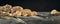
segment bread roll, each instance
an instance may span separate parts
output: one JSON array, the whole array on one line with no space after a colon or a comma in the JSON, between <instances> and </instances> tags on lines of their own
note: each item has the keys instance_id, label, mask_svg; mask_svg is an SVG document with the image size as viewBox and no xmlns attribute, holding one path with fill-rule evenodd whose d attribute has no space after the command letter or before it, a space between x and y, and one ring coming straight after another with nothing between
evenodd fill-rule
<instances>
[{"instance_id":1,"label":"bread roll","mask_svg":"<svg viewBox=\"0 0 60 24\"><path fill-rule=\"evenodd\" d=\"M54 9L54 10L51 11L51 14L59 14L59 12L58 11Z\"/></svg>"},{"instance_id":2,"label":"bread roll","mask_svg":"<svg viewBox=\"0 0 60 24\"><path fill-rule=\"evenodd\" d=\"M24 9L20 6L16 6L11 9L11 13L13 13L19 10L20 11L22 11Z\"/></svg>"},{"instance_id":3,"label":"bread roll","mask_svg":"<svg viewBox=\"0 0 60 24\"><path fill-rule=\"evenodd\" d=\"M30 12L29 16L36 16L37 14L37 12L35 11L31 12Z\"/></svg>"},{"instance_id":4,"label":"bread roll","mask_svg":"<svg viewBox=\"0 0 60 24\"><path fill-rule=\"evenodd\" d=\"M10 12L10 10L12 7L13 6L7 4L3 6L3 11L8 12Z\"/></svg>"},{"instance_id":5,"label":"bread roll","mask_svg":"<svg viewBox=\"0 0 60 24\"><path fill-rule=\"evenodd\" d=\"M21 16L26 16L32 11L29 9L24 9L21 14L23 15Z\"/></svg>"}]
</instances>

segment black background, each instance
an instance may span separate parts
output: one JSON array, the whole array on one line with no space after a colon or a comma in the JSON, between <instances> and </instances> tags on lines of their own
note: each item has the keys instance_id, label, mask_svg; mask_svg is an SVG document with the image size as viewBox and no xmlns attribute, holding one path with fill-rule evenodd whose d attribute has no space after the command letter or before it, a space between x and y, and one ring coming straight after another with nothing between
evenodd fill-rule
<instances>
[{"instance_id":1,"label":"black background","mask_svg":"<svg viewBox=\"0 0 60 24\"><path fill-rule=\"evenodd\" d=\"M24 8L28 8L32 10L41 11L39 12L44 11L52 11L50 10L55 9L59 11L60 11L60 1L58 0L0 0L0 5L2 6L6 4L9 4L13 6L19 6L17 5L24 7Z\"/></svg>"}]
</instances>

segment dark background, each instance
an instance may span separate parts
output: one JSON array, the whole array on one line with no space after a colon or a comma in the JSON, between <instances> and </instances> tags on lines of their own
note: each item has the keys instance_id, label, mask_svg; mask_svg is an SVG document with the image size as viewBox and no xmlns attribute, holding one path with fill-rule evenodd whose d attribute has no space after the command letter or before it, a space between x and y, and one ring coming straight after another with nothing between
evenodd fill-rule
<instances>
[{"instance_id":1,"label":"dark background","mask_svg":"<svg viewBox=\"0 0 60 24\"><path fill-rule=\"evenodd\" d=\"M32 10L41 11L39 12L44 11L52 11L50 10L55 9L59 11L60 11L60 1L58 0L0 0L0 5L2 6L6 4L9 4L13 6L19 6L17 5L24 7L24 8L28 8Z\"/></svg>"}]
</instances>

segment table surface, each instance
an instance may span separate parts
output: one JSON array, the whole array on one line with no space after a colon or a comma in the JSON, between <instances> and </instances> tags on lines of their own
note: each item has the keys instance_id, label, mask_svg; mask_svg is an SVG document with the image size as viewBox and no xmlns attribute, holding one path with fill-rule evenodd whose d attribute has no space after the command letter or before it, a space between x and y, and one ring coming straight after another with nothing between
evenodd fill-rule
<instances>
[{"instance_id":1,"label":"table surface","mask_svg":"<svg viewBox=\"0 0 60 24\"><path fill-rule=\"evenodd\" d=\"M15 17L17 18L10 17L10 20L9 18L8 20L9 17L7 18L0 17L0 24L60 24L60 15L51 15L50 12L38 12L38 15L36 16L24 17L17 17L19 18Z\"/></svg>"}]
</instances>

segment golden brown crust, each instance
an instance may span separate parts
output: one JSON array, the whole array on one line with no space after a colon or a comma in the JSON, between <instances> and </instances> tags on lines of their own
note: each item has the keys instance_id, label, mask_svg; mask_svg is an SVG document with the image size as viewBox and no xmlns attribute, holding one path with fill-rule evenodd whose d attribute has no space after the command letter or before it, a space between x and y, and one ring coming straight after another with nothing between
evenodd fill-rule
<instances>
[{"instance_id":1,"label":"golden brown crust","mask_svg":"<svg viewBox=\"0 0 60 24\"><path fill-rule=\"evenodd\" d=\"M17 16L21 16L21 12L19 11L15 11L17 12L13 13L13 15Z\"/></svg>"},{"instance_id":2,"label":"golden brown crust","mask_svg":"<svg viewBox=\"0 0 60 24\"><path fill-rule=\"evenodd\" d=\"M31 12L30 12L29 16L36 16L37 14L37 12L35 11Z\"/></svg>"},{"instance_id":3,"label":"golden brown crust","mask_svg":"<svg viewBox=\"0 0 60 24\"><path fill-rule=\"evenodd\" d=\"M22 16L28 16L31 12L31 10L29 9L24 9L22 12Z\"/></svg>"},{"instance_id":4,"label":"golden brown crust","mask_svg":"<svg viewBox=\"0 0 60 24\"><path fill-rule=\"evenodd\" d=\"M51 14L59 14L59 12L58 11L54 9L54 10L51 11Z\"/></svg>"},{"instance_id":5,"label":"golden brown crust","mask_svg":"<svg viewBox=\"0 0 60 24\"><path fill-rule=\"evenodd\" d=\"M21 11L24 9L20 6L16 6L12 8L11 11L12 13L18 11L18 10Z\"/></svg>"},{"instance_id":6,"label":"golden brown crust","mask_svg":"<svg viewBox=\"0 0 60 24\"><path fill-rule=\"evenodd\" d=\"M13 16L11 17L16 16L16 17L23 16L29 16L27 15L32 16L38 15L37 14L37 12L33 11L32 11L29 9L23 9L23 7L19 6L15 6L13 7L10 5L7 4L3 6L0 6L0 15L5 16Z\"/></svg>"},{"instance_id":7,"label":"golden brown crust","mask_svg":"<svg viewBox=\"0 0 60 24\"><path fill-rule=\"evenodd\" d=\"M1 6L0 7L0 12L3 11L4 8Z\"/></svg>"}]
</instances>

